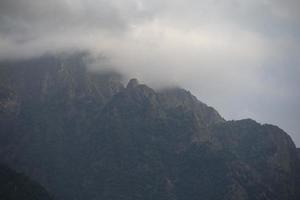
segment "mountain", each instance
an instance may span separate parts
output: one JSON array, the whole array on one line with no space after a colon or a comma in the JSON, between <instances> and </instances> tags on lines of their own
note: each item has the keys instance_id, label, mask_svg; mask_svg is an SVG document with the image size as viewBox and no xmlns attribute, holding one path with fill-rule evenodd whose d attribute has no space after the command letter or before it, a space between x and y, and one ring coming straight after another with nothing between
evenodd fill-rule
<instances>
[{"instance_id":1,"label":"mountain","mask_svg":"<svg viewBox=\"0 0 300 200\"><path fill-rule=\"evenodd\" d=\"M91 200L97 199L124 200L130 199L183 200L203 199L242 200L280 200L285 199L294 200L298 199L297 194L299 167L299 161L296 147L287 133L273 125L262 125L250 119L235 121L227 121L213 108L201 102L189 92L180 88L173 88L157 91L133 79L125 86L121 75L114 73L98 73L87 70L85 62L86 54L76 54L69 56L46 56L35 59L11 62L1 62L0 67L0 161L38 181L58 199L68 199Z\"/></svg>"},{"instance_id":2,"label":"mountain","mask_svg":"<svg viewBox=\"0 0 300 200\"><path fill-rule=\"evenodd\" d=\"M298 165L297 172L297 177L296 175L297 179L296 177L297 181L296 184L298 187L299 189L300 183L300 148L297 148L298 158L297 167ZM300 199L300 190L298 189L296 193L298 193L295 195L299 198L297 199Z\"/></svg>"},{"instance_id":3,"label":"mountain","mask_svg":"<svg viewBox=\"0 0 300 200\"><path fill-rule=\"evenodd\" d=\"M0 164L0 199L3 200L21 200L19 199L26 200L50 200L52 199L45 189L42 187L37 183L31 180L27 177L25 175L19 174L14 171L10 169L6 166L2 164Z\"/></svg>"}]
</instances>

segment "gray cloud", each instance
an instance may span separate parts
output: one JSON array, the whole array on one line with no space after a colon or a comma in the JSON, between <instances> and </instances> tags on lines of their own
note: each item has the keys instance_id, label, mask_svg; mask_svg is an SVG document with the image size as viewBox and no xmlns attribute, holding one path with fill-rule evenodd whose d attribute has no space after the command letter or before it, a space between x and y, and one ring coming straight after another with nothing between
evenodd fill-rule
<instances>
[{"instance_id":1,"label":"gray cloud","mask_svg":"<svg viewBox=\"0 0 300 200\"><path fill-rule=\"evenodd\" d=\"M42 0L1 0L0 5L0 59L12 59L36 56L46 53L60 52L78 49L91 51L94 56L103 55L107 58L106 62L97 62L93 65L102 68L113 68L124 73L129 77L137 77L156 88L176 84L190 89L202 100L217 108L227 119L235 119L252 117L263 123L275 123L291 134L297 144L300 145L300 95L297 89L300 84L300 46L300 12L300 3L296 0L230 0L226 1L216 0L150 0L54 0L50 1Z\"/></svg>"}]
</instances>

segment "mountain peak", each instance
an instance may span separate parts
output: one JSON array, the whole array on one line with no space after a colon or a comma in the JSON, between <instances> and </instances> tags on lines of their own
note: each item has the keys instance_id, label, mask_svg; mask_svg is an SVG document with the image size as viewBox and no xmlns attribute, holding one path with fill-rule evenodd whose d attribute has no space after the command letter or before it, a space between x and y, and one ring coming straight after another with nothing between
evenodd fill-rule
<instances>
[{"instance_id":1,"label":"mountain peak","mask_svg":"<svg viewBox=\"0 0 300 200\"><path fill-rule=\"evenodd\" d=\"M127 88L134 88L138 86L139 84L138 80L134 78L130 80L127 85Z\"/></svg>"}]
</instances>

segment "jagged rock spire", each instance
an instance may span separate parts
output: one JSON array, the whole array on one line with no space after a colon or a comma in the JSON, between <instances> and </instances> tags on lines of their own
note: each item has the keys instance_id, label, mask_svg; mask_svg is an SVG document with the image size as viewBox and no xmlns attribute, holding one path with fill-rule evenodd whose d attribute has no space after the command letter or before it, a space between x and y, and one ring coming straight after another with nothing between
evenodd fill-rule
<instances>
[{"instance_id":1,"label":"jagged rock spire","mask_svg":"<svg viewBox=\"0 0 300 200\"><path fill-rule=\"evenodd\" d=\"M138 80L134 78L135 79L132 79L128 82L127 87L128 88L134 88L138 86L139 84Z\"/></svg>"}]
</instances>

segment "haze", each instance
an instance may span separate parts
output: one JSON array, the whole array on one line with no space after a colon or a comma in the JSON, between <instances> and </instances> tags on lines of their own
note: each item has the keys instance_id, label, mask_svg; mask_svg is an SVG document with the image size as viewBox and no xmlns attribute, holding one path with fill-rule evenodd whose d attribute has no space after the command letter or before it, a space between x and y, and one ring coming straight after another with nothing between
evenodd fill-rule
<instances>
[{"instance_id":1,"label":"haze","mask_svg":"<svg viewBox=\"0 0 300 200\"><path fill-rule=\"evenodd\" d=\"M300 93L298 88L300 84L300 1L294 0L201 0L75 0L0 0L0 59L20 59L34 57L49 53L57 53L78 50L89 51L95 57L100 58L92 66L101 69L112 69L120 71L129 77L136 77L153 87L158 88L174 85L179 85L190 90L202 101L214 107L228 120L233 119L252 118L262 123L270 123L278 125L290 134L298 146L300 145Z\"/></svg>"}]
</instances>

